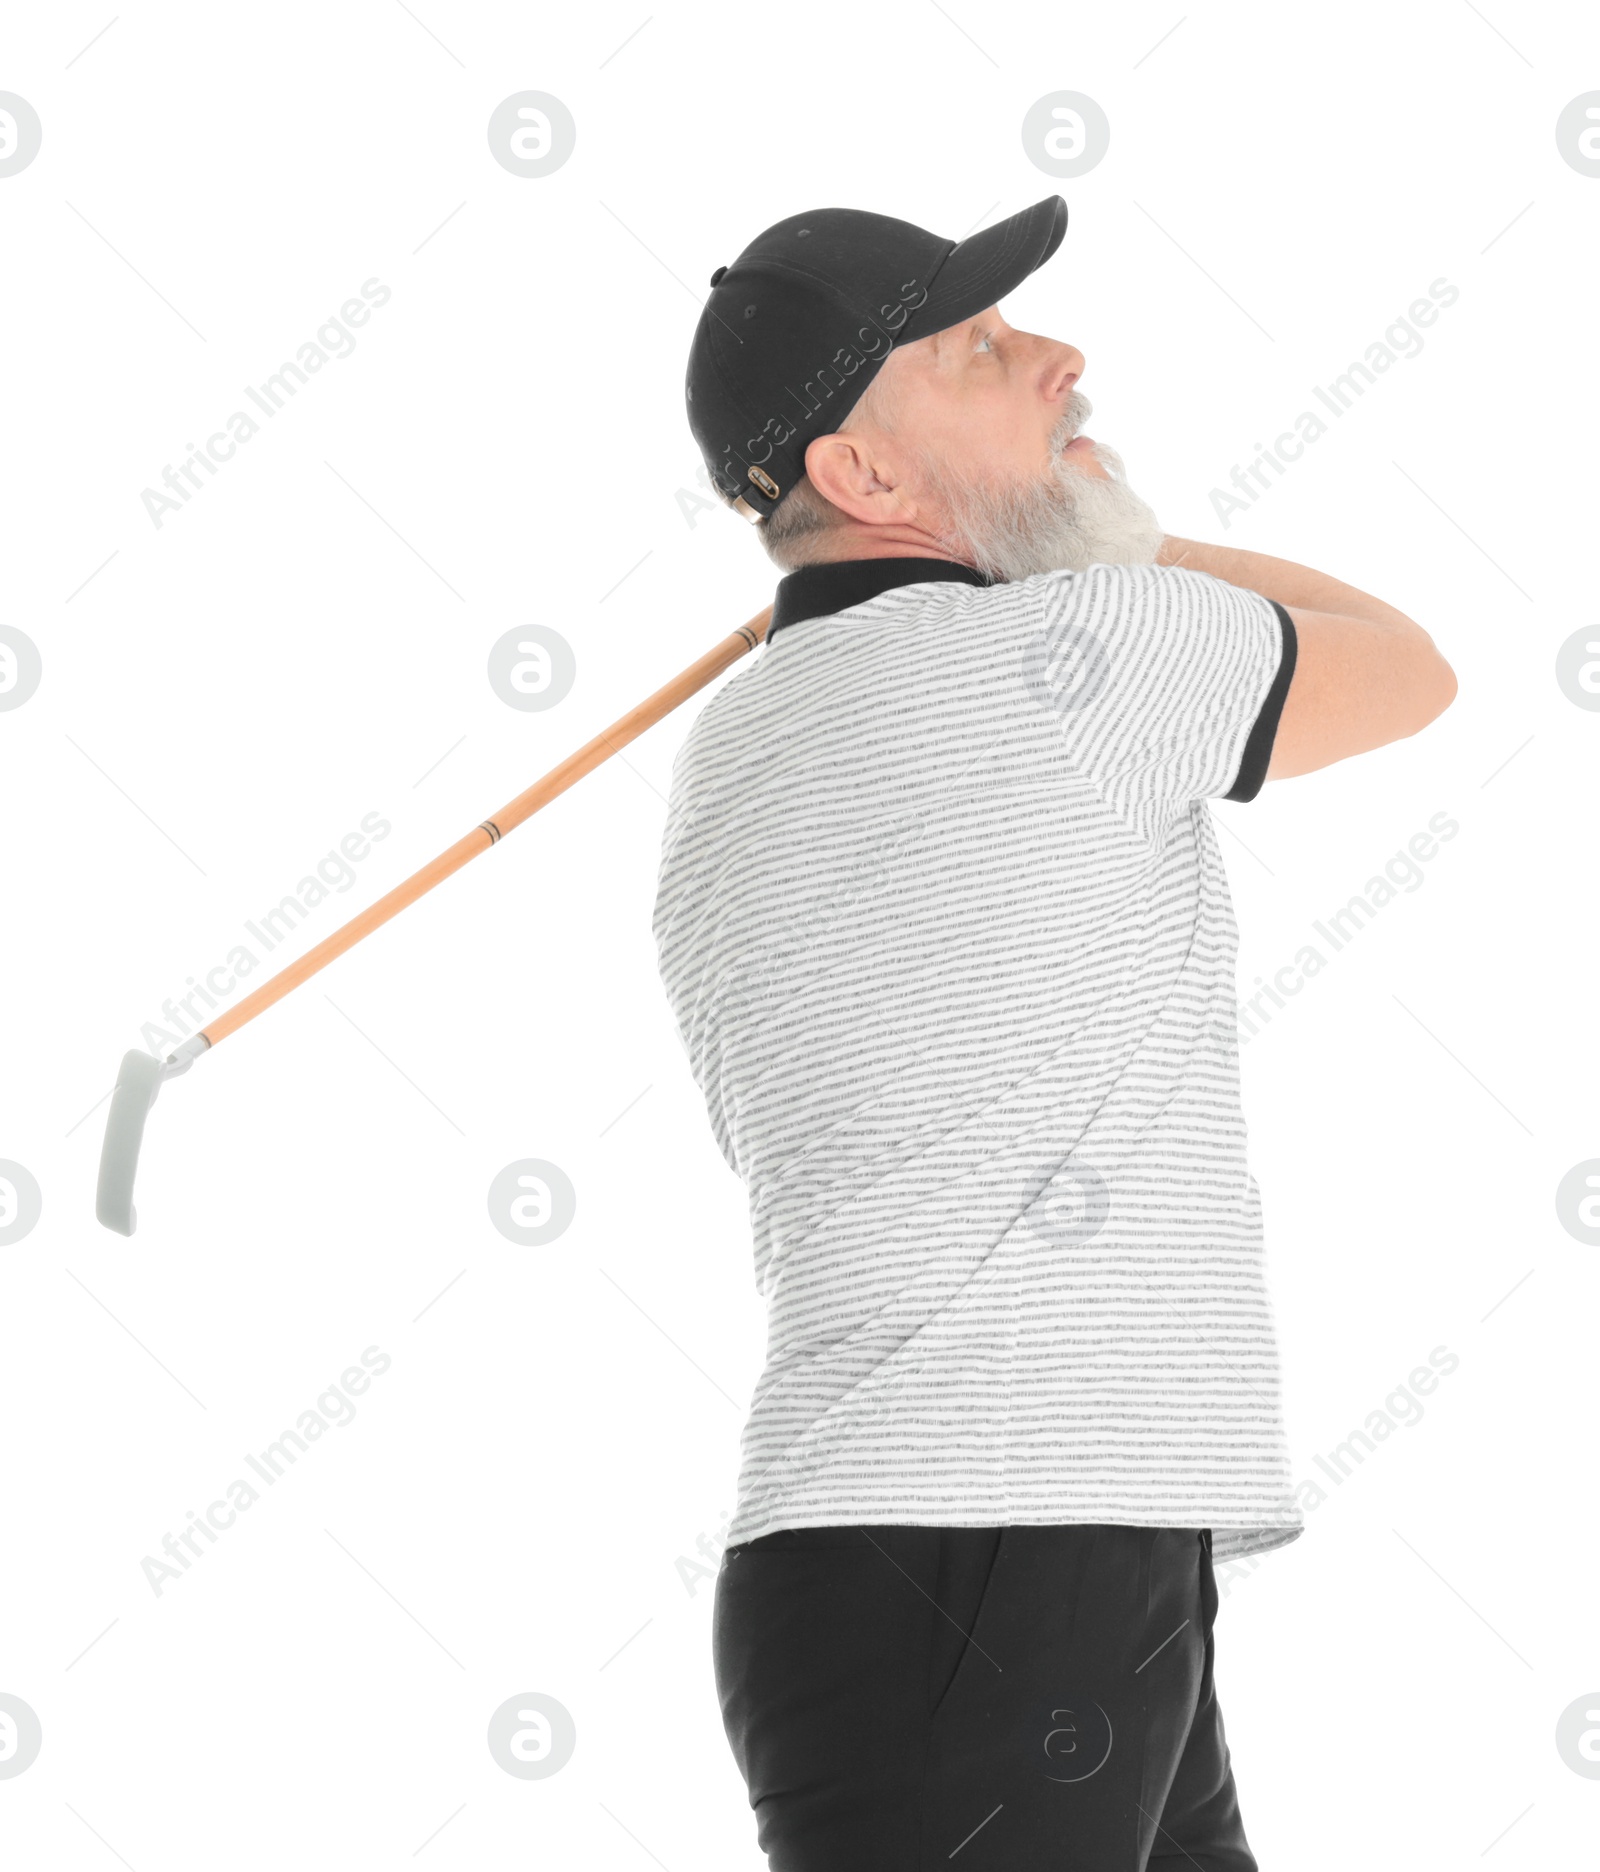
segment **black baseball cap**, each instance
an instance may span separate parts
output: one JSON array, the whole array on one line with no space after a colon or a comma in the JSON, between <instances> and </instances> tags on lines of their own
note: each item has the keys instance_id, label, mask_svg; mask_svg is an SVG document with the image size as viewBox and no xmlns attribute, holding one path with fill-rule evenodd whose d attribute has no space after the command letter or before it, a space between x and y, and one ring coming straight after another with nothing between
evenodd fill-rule
<instances>
[{"instance_id":1,"label":"black baseball cap","mask_svg":"<svg viewBox=\"0 0 1600 1872\"><path fill-rule=\"evenodd\" d=\"M763 521L803 476L806 447L815 437L836 432L896 344L918 341L971 318L1009 293L1054 254L1064 235L1068 210L1062 196L1051 196L960 242L952 241L894 217L846 208L824 208L787 217L758 235L731 264L717 268L692 341L686 379L688 421L714 484L750 521Z\"/></svg>"}]
</instances>

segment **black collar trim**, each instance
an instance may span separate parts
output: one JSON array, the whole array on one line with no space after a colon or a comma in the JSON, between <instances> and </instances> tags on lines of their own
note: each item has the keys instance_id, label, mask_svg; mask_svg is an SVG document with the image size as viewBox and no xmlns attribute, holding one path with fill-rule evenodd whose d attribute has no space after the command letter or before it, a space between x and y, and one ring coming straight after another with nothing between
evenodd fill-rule
<instances>
[{"instance_id":1,"label":"black collar trim","mask_svg":"<svg viewBox=\"0 0 1600 1872\"><path fill-rule=\"evenodd\" d=\"M790 572L778 582L772 616L766 635L767 644L785 626L819 616L830 615L864 602L898 586L934 581L950 581L985 587L997 582L964 563L923 557L888 557L884 558L818 563Z\"/></svg>"}]
</instances>

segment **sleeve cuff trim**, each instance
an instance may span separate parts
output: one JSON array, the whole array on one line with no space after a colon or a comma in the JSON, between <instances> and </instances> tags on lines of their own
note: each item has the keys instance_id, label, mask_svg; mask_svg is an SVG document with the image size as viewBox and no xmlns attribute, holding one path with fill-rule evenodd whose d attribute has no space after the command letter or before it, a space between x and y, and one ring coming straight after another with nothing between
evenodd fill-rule
<instances>
[{"instance_id":1,"label":"sleeve cuff trim","mask_svg":"<svg viewBox=\"0 0 1600 1872\"><path fill-rule=\"evenodd\" d=\"M1295 669L1297 654L1297 636L1293 622L1287 610L1275 600L1270 601L1281 625L1282 649L1277 672L1246 742L1236 783L1223 797L1233 801L1248 802L1256 797L1265 779L1281 715Z\"/></svg>"}]
</instances>

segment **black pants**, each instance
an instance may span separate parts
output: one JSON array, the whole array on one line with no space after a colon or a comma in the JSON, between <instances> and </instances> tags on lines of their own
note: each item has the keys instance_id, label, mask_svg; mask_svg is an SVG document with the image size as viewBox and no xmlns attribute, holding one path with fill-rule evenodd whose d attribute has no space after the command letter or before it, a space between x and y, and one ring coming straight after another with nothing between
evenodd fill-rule
<instances>
[{"instance_id":1,"label":"black pants","mask_svg":"<svg viewBox=\"0 0 1600 1872\"><path fill-rule=\"evenodd\" d=\"M714 1666L724 1722L773 1872L1219 1872L1256 1872L1241 1821L1212 1674L1216 1595L1208 1530L1082 1525L987 1528L848 1526L783 1531L726 1550L714 1607Z\"/></svg>"}]
</instances>

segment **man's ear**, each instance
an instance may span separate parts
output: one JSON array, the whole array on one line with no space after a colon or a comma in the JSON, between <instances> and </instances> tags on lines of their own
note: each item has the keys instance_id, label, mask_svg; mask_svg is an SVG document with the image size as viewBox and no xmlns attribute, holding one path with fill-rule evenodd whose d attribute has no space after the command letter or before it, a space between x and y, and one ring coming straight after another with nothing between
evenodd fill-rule
<instances>
[{"instance_id":1,"label":"man's ear","mask_svg":"<svg viewBox=\"0 0 1600 1872\"><path fill-rule=\"evenodd\" d=\"M912 518L916 510L898 484L899 476L891 457L879 439L866 432L841 431L813 439L805 455L805 474L814 487L830 502L852 518L871 525Z\"/></svg>"}]
</instances>

